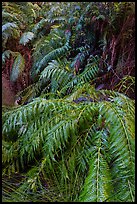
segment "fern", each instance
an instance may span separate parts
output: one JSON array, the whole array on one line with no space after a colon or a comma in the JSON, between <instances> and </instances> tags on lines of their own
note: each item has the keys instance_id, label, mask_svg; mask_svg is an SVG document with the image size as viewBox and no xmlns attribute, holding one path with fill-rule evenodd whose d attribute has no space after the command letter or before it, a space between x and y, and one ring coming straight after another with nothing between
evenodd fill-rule
<instances>
[{"instance_id":1,"label":"fern","mask_svg":"<svg viewBox=\"0 0 137 204\"><path fill-rule=\"evenodd\" d=\"M129 32L126 37L120 38L127 24L131 10L128 3L113 3L65 2L3 2L3 39L4 51L2 55L3 65L12 56L14 60L10 78L12 82L17 82L25 69L25 52L23 55L23 50L29 47L33 56L31 74L35 82L23 90L16 94L22 98L21 105L14 107L2 107L2 140L3 192L3 201L19 201L70 202L75 201L86 202L134 202L135 194L135 101L127 97L128 87L133 91L134 85L134 77L126 76L113 88L117 91L104 89L100 90L96 89L95 79L101 72L101 84L109 75L104 75L103 66L108 66L113 60L114 53L108 51L115 51L119 48L119 53L123 52L122 61L125 61L125 54L129 60L132 53L127 48L125 42L129 42L129 33L133 36L133 32ZM17 43L21 49L21 53L11 51L7 46L8 39L13 39L19 37L21 32L21 37ZM122 39L121 44L114 47L115 41L117 38ZM23 173L24 177L16 178ZM15 186L13 181L16 177ZM124 13L127 9L129 13ZM120 29L120 34L116 31Z\"/></svg>"},{"instance_id":2,"label":"fern","mask_svg":"<svg viewBox=\"0 0 137 204\"><path fill-rule=\"evenodd\" d=\"M124 200L133 201L134 183L133 184L134 178L133 179L134 171L134 150L133 135L134 129L127 128L128 123L129 124L128 120L129 122L128 116L125 116L125 111L119 110L123 107L120 106L118 110L113 104L109 107L109 111L106 104L106 106L104 106L105 110L105 112L103 111L105 114L107 124L110 123L110 116L112 125L110 128L110 142L113 144L110 147L111 154L113 158L112 170L113 174L113 178L116 179L118 173L120 178L118 181L114 181L116 182L117 189L114 190L117 192L117 195L115 196L116 200ZM119 186L120 188L122 184L123 186L122 190L118 193ZM117 101L119 102L119 98ZM131 186L129 184L130 182ZM109 118L108 116L109 113Z\"/></svg>"},{"instance_id":3,"label":"fern","mask_svg":"<svg viewBox=\"0 0 137 204\"><path fill-rule=\"evenodd\" d=\"M115 102L113 103L104 102L99 104L100 120L104 118L105 122L105 128L106 130L101 133L101 132L94 131L92 138L91 143L93 147L91 158L91 164L89 168L89 172L84 184L82 193L80 194L79 201L92 201L90 202L97 201L122 201L126 200L130 201L134 201L134 178L132 177L134 174L134 148L133 135L134 129L128 129L128 122L125 123L124 120L129 121L127 113L125 117L122 116L127 112L126 107L122 107L126 101L127 104L127 99L122 100L123 104L119 104L121 97L115 98ZM131 107L134 106L130 102ZM134 115L132 112L132 118ZM113 179L113 184L111 183ZM129 160L126 159L129 158ZM92 194L89 193L92 192Z\"/></svg>"},{"instance_id":4,"label":"fern","mask_svg":"<svg viewBox=\"0 0 137 204\"><path fill-rule=\"evenodd\" d=\"M64 31L60 29L54 28L53 28L48 35L49 36L44 36L36 41L34 45L34 49L33 58L34 60L32 68L32 73L36 71L38 67L40 62L44 57L45 56L49 53L53 51L59 47L62 47L65 43L66 39L65 41Z\"/></svg>"},{"instance_id":5,"label":"fern","mask_svg":"<svg viewBox=\"0 0 137 204\"><path fill-rule=\"evenodd\" d=\"M25 61L21 54L18 54L14 62L12 69L12 71L10 76L10 80L14 82L15 82L24 70L25 66Z\"/></svg>"},{"instance_id":6,"label":"fern","mask_svg":"<svg viewBox=\"0 0 137 204\"><path fill-rule=\"evenodd\" d=\"M14 23L9 23L11 22L4 24L2 27L2 32L5 32L9 29L17 28L17 25Z\"/></svg>"},{"instance_id":7,"label":"fern","mask_svg":"<svg viewBox=\"0 0 137 204\"><path fill-rule=\"evenodd\" d=\"M112 101L110 102L103 101L98 103L89 102L76 104L67 100L55 100L38 99L30 103L24 107L20 107L12 111L4 113L3 118L3 135L11 134L11 132L16 131L17 137L15 144L20 144L17 160L19 160L24 170L25 164L33 161L36 156L41 155L44 160L39 173L45 169L45 172L50 176L48 168L53 172L57 161L59 165L56 174L59 189L65 184L65 191L62 191L65 197L70 190L68 186L75 182L75 187L77 190L77 194L72 198L81 201L102 201L133 200L134 194L133 182L134 166L134 103L132 104L131 100L119 94L118 98L114 96ZM83 178L87 179L82 187L83 181L78 178L88 170L88 176ZM76 181L74 182L74 176L67 171L73 163L73 173L77 175ZM10 172L17 169L16 164L12 164L16 166L11 170L9 165L8 170ZM64 176L60 182L59 179L63 168ZM74 164L71 159L72 155L77 157ZM130 118L128 118L127 111L130 106ZM92 89L90 98L95 90L96 89ZM6 164L7 158L2 161ZM8 150L4 149L3 155ZM59 155L62 154L62 161ZM114 189L116 185L118 189ZM88 193L92 190L92 194ZM86 91L89 91L88 86ZM66 163L67 160L71 162ZM74 190L72 187L70 191ZM2 145L6 148L5 144ZM78 170L76 167L78 164ZM5 141L6 137L3 138ZM68 179L70 179L70 184ZM78 199L79 192L80 194Z\"/></svg>"},{"instance_id":8,"label":"fern","mask_svg":"<svg viewBox=\"0 0 137 204\"><path fill-rule=\"evenodd\" d=\"M52 51L45 56L39 63L37 70L35 71L37 74L43 70L44 68L45 67L46 67L49 61L56 59L64 55L69 49L70 48L69 43L69 36L68 39L65 44L65 45L60 48L58 48Z\"/></svg>"},{"instance_id":9,"label":"fern","mask_svg":"<svg viewBox=\"0 0 137 204\"><path fill-rule=\"evenodd\" d=\"M4 47L8 39L10 39L12 37L16 39L16 38L20 36L20 34L18 26L14 23L11 23L9 22L7 23L2 26L2 32L3 46Z\"/></svg>"},{"instance_id":10,"label":"fern","mask_svg":"<svg viewBox=\"0 0 137 204\"><path fill-rule=\"evenodd\" d=\"M70 71L68 61L64 59L64 62L62 59L62 62L58 60L59 61L55 60L52 60L52 62L50 62L48 66L41 72L40 80L45 79L43 80L47 79L45 80L51 80L51 90L53 86L56 87L54 89L55 92L59 91L62 88L68 83L73 76L73 75ZM55 86L53 85L55 84ZM52 90L51 91L52 93Z\"/></svg>"},{"instance_id":11,"label":"fern","mask_svg":"<svg viewBox=\"0 0 137 204\"><path fill-rule=\"evenodd\" d=\"M9 60L11 52L10 50L7 50L3 52L2 55L2 63L4 64L6 60L7 57Z\"/></svg>"},{"instance_id":12,"label":"fern","mask_svg":"<svg viewBox=\"0 0 137 204\"><path fill-rule=\"evenodd\" d=\"M74 77L72 79L69 83L68 81L68 84L62 88L60 92L63 94L65 94L68 89L72 89L73 91L73 87L77 85L78 83L78 85L83 84L87 82L90 82L97 74L99 69L98 66L98 59L94 58L93 57L93 62L90 63L86 66L84 70L81 74L77 75Z\"/></svg>"},{"instance_id":13,"label":"fern","mask_svg":"<svg viewBox=\"0 0 137 204\"><path fill-rule=\"evenodd\" d=\"M27 32L23 33L23 34L20 39L19 43L25 45L31 40L33 39L34 35L34 33L30 32Z\"/></svg>"},{"instance_id":14,"label":"fern","mask_svg":"<svg viewBox=\"0 0 137 204\"><path fill-rule=\"evenodd\" d=\"M16 21L18 21L18 18L16 16L5 11L3 11L2 14L3 19L7 19L7 20L11 21L12 18L13 22Z\"/></svg>"},{"instance_id":15,"label":"fern","mask_svg":"<svg viewBox=\"0 0 137 204\"><path fill-rule=\"evenodd\" d=\"M42 19L36 24L32 30L33 33L37 34L40 29L45 26L46 22L47 22L46 19L42 18L44 19Z\"/></svg>"},{"instance_id":16,"label":"fern","mask_svg":"<svg viewBox=\"0 0 137 204\"><path fill-rule=\"evenodd\" d=\"M102 155L103 147L104 146L102 140L103 132L97 132L93 134L95 135L93 141L96 141L95 144L92 154L90 164L88 175L86 178L84 185L84 189L82 193L80 194L79 201L82 202L102 202L106 200L109 201L113 192L113 187L111 183L111 175L109 167L107 162L105 159L103 153Z\"/></svg>"}]
</instances>

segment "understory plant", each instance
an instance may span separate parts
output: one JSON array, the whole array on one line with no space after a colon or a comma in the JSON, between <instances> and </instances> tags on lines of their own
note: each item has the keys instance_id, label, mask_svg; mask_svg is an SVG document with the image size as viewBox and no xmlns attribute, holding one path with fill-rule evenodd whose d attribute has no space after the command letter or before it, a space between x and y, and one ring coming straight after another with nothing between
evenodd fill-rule
<instances>
[{"instance_id":1,"label":"understory plant","mask_svg":"<svg viewBox=\"0 0 137 204\"><path fill-rule=\"evenodd\" d=\"M134 89L135 85L134 68L134 4L129 2L40 2L3 2L3 24L2 28L3 46L2 62L3 61L2 73L16 89L16 97L20 97L20 102L15 106L8 107L3 105L2 110L2 196L3 202L114 202L134 202L135 198L135 110ZM11 45L10 40L16 41L15 46Z\"/></svg>"},{"instance_id":2,"label":"understory plant","mask_svg":"<svg viewBox=\"0 0 137 204\"><path fill-rule=\"evenodd\" d=\"M134 142L134 102L122 94L111 91L98 91L86 84L83 88L78 89L74 94L65 99L54 99L48 100L42 97L39 97L27 105L18 107L11 111L7 112L3 115L3 174L10 175L27 170L26 177L20 185L19 190L25 188L25 192L34 191L38 192L44 188L43 186L47 185L47 189L44 190L46 195L54 185L56 197L52 199L62 199L62 201L122 201L134 201L134 155L135 151ZM87 101L79 101L83 97L87 97ZM73 102L78 98L78 102Z\"/></svg>"}]
</instances>

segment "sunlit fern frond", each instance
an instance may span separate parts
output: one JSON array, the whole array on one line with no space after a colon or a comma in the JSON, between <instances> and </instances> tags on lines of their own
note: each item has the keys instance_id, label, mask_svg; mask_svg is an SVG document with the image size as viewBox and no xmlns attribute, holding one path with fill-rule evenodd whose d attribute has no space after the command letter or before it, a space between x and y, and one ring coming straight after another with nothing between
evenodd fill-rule
<instances>
[{"instance_id":1,"label":"sunlit fern frond","mask_svg":"<svg viewBox=\"0 0 137 204\"><path fill-rule=\"evenodd\" d=\"M19 43L25 45L30 41L33 39L34 35L34 33L32 32L27 32L23 33L23 34L20 39Z\"/></svg>"}]
</instances>

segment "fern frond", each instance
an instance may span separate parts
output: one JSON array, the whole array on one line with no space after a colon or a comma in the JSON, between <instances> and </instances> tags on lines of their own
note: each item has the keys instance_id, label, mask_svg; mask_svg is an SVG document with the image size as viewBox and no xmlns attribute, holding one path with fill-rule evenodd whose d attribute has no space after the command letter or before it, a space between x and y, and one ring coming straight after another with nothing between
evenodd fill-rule
<instances>
[{"instance_id":1,"label":"fern frond","mask_svg":"<svg viewBox=\"0 0 137 204\"><path fill-rule=\"evenodd\" d=\"M40 29L44 26L45 26L46 22L47 22L46 19L42 18L44 19L42 19L36 24L32 30L33 33L37 34Z\"/></svg>"},{"instance_id":2,"label":"fern frond","mask_svg":"<svg viewBox=\"0 0 137 204\"><path fill-rule=\"evenodd\" d=\"M124 76L120 81L115 87L115 91L116 90L119 92L124 93L124 94L129 96L129 98L131 93L131 97L134 93L135 87L135 77L131 76Z\"/></svg>"},{"instance_id":3,"label":"fern frond","mask_svg":"<svg viewBox=\"0 0 137 204\"><path fill-rule=\"evenodd\" d=\"M92 63L87 65L82 73L82 74L79 75L80 80L86 82L88 82L96 76L99 70L97 63Z\"/></svg>"},{"instance_id":4,"label":"fern frond","mask_svg":"<svg viewBox=\"0 0 137 204\"><path fill-rule=\"evenodd\" d=\"M116 179L115 184L118 188L114 190L117 191L117 195L115 197L116 200L124 200L133 201L134 183L134 149L135 151L134 142L134 110L132 114L128 119L127 109L124 109L124 100L123 103L119 104L121 98L117 98L114 102L115 103L107 103L107 102L101 106L100 107L101 114L105 117L106 123L110 131L110 143L111 161L113 161L111 164L111 169L113 177L113 179ZM132 104L126 100L127 105L129 103L132 107ZM117 181L117 177L118 175L119 179ZM131 186L129 186L129 183L131 183ZM123 188L121 188L121 185L123 185Z\"/></svg>"},{"instance_id":5,"label":"fern frond","mask_svg":"<svg viewBox=\"0 0 137 204\"><path fill-rule=\"evenodd\" d=\"M18 54L14 62L12 69L11 76L10 74L10 79L11 81L15 82L24 70L25 66L25 61L22 55L20 54Z\"/></svg>"},{"instance_id":6,"label":"fern frond","mask_svg":"<svg viewBox=\"0 0 137 204\"><path fill-rule=\"evenodd\" d=\"M36 72L34 71L37 70L38 67L41 60L49 53L53 51L59 47L62 47L65 43L66 40L65 39L64 31L60 29L54 29L56 28L52 29L48 35L49 36L44 36L36 41L34 45L34 51L33 56L34 60L32 68L32 72Z\"/></svg>"},{"instance_id":7,"label":"fern frond","mask_svg":"<svg viewBox=\"0 0 137 204\"><path fill-rule=\"evenodd\" d=\"M2 155L3 175L6 182L9 175L12 183L15 175L24 173L24 178L17 182L15 189L11 184L4 182L3 199L10 202L17 201L37 202L38 201L58 201L65 202L69 201L92 202L134 202L135 195L135 102L125 95L130 90L134 93L135 77L125 76L114 89L118 91L100 89L95 88L94 79L101 72L107 71L106 66L113 63L117 57L117 48L119 48L119 53L123 52L122 57L122 61L118 59L118 64L125 62L125 55L129 61L132 54L134 47L130 53L126 43L133 44L134 30L129 28L129 34L124 31L130 20L127 15L132 14L134 4L126 3L120 3L72 2L3 2L3 18L2 37L3 49L2 60L6 67L9 67L10 55L14 60L10 78L12 82L17 82L23 74L26 65L24 55L10 50L13 46L9 43L9 48L7 48L9 40L16 39L22 34L19 43L27 47L19 46L17 42L13 50L20 49L21 53L30 48L33 56L31 73L30 74L35 82L23 90L19 91L16 96L21 96L21 105L10 107L2 106ZM126 73L123 71L133 71L128 69L123 69L121 73ZM110 75L103 75L103 80ZM125 8L129 9L126 15ZM121 30L120 35L116 31ZM132 24L131 28L133 28L134 18ZM26 46L32 44L31 48ZM108 53L109 49L113 52ZM121 40L122 44L118 44ZM120 64L120 68L124 68Z\"/></svg>"},{"instance_id":8,"label":"fern frond","mask_svg":"<svg viewBox=\"0 0 137 204\"><path fill-rule=\"evenodd\" d=\"M5 45L8 39L12 37L16 39L16 38L20 36L20 32L19 27L15 24L17 23L6 22L8 23L5 23L2 27L2 38L3 42L2 40L3 43L3 47L5 47Z\"/></svg>"},{"instance_id":9,"label":"fern frond","mask_svg":"<svg viewBox=\"0 0 137 204\"><path fill-rule=\"evenodd\" d=\"M99 69L98 67L98 63L96 59L95 61L94 61L86 66L84 70L81 74L77 75L76 76L72 78L70 82L68 82L68 84L62 88L60 92L63 94L66 93L67 90L70 89L74 89L72 88L78 84L80 85L81 84L85 84L83 83L90 82L97 74Z\"/></svg>"},{"instance_id":10,"label":"fern frond","mask_svg":"<svg viewBox=\"0 0 137 204\"><path fill-rule=\"evenodd\" d=\"M34 35L34 33L32 32L27 32L23 33L23 34L20 39L19 43L25 45L30 41L33 39Z\"/></svg>"},{"instance_id":11,"label":"fern frond","mask_svg":"<svg viewBox=\"0 0 137 204\"><path fill-rule=\"evenodd\" d=\"M93 142L95 140L96 141L96 145L94 146L93 147L89 169L89 171L84 184L82 193L80 194L79 199L80 202L102 202L106 200L106 198L109 202L109 198L113 192L113 187L111 183L111 176L109 167L106 160L105 159L103 154L102 153L103 145L101 139L102 141L102 136L101 132L98 132L97 131L96 136L93 140L92 138Z\"/></svg>"},{"instance_id":12,"label":"fern frond","mask_svg":"<svg viewBox=\"0 0 137 204\"><path fill-rule=\"evenodd\" d=\"M58 48L54 50L48 54L39 62L39 66L38 67L37 72L41 72L44 68L45 67L46 67L49 61L56 59L64 55L69 50L70 46L69 47L69 42L67 41L63 47L59 48Z\"/></svg>"},{"instance_id":13,"label":"fern frond","mask_svg":"<svg viewBox=\"0 0 137 204\"><path fill-rule=\"evenodd\" d=\"M3 52L2 55L2 63L4 64L6 60L7 57L9 60L11 52L10 50L7 50Z\"/></svg>"},{"instance_id":14,"label":"fern frond","mask_svg":"<svg viewBox=\"0 0 137 204\"><path fill-rule=\"evenodd\" d=\"M3 174L7 174L7 172L10 176L13 172L14 173L20 169L19 166L18 155L17 148L18 144L19 146L18 141L13 142L11 141L7 141L3 140L6 138L3 138L2 143L2 159L3 163L2 161L3 169ZM9 164L8 169L6 165L7 165L8 162Z\"/></svg>"},{"instance_id":15,"label":"fern frond","mask_svg":"<svg viewBox=\"0 0 137 204\"><path fill-rule=\"evenodd\" d=\"M18 21L18 17L17 19L16 15L14 15L8 12L4 11L2 11L2 17L4 22L5 19L9 21L13 20L14 21Z\"/></svg>"},{"instance_id":16,"label":"fern frond","mask_svg":"<svg viewBox=\"0 0 137 204\"><path fill-rule=\"evenodd\" d=\"M2 26L2 32L4 32L10 29L17 28L19 27L14 23L11 23L9 22L5 24Z\"/></svg>"},{"instance_id":17,"label":"fern frond","mask_svg":"<svg viewBox=\"0 0 137 204\"><path fill-rule=\"evenodd\" d=\"M57 93L57 90L59 94L60 90L60 89L64 87L70 80L73 76L73 75L70 71L68 61L64 59L64 61L62 58L62 62L58 60L59 61L55 60L52 60L52 62L50 62L48 66L41 72L40 79L40 80L44 79L43 80L47 79L45 80L50 80L51 82L51 92Z\"/></svg>"}]
</instances>

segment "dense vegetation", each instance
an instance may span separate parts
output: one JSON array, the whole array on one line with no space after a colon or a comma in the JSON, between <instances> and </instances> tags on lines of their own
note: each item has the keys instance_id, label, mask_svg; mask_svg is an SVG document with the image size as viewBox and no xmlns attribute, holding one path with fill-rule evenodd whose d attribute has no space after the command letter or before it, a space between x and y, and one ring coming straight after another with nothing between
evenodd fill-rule
<instances>
[{"instance_id":1,"label":"dense vegetation","mask_svg":"<svg viewBox=\"0 0 137 204\"><path fill-rule=\"evenodd\" d=\"M2 9L2 94L3 99L2 114L2 201L15 202L21 201L26 202L30 201L61 202L71 201L90 202L133 202L135 195L135 117L135 97L134 93L135 81L135 3L131 2L46 2L2 2ZM17 98L18 106L13 104Z\"/></svg>"}]
</instances>

